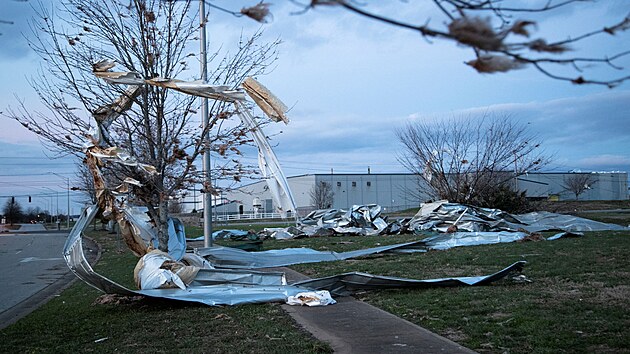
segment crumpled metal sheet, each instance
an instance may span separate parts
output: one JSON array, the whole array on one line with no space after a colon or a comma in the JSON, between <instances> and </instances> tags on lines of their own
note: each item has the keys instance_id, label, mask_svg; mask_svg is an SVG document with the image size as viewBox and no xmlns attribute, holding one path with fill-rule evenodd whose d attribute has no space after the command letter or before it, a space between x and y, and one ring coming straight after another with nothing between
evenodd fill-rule
<instances>
[{"instance_id":1,"label":"crumpled metal sheet","mask_svg":"<svg viewBox=\"0 0 630 354\"><path fill-rule=\"evenodd\" d=\"M376 283L381 283L381 287L393 287L392 280L402 286L420 287L420 282L424 282L426 286L483 285L500 278L506 270L486 277L471 277L425 280L402 279L367 275L341 275L332 283L330 278L315 279L287 286L284 274L276 272L260 272L248 270L214 269L200 269L194 280L183 289L179 288L159 289L149 289L134 291L126 288L95 272L84 257L81 234L99 210L95 205L85 210L70 233L64 247L64 257L70 269L81 279L91 286L104 292L130 296L140 295L158 298L195 302L213 306L273 302L285 302L291 297L297 297L305 292L327 288L341 289L338 283L344 283L344 289L350 290L347 284L364 284L361 286L377 287ZM419 245L418 241L409 243L341 253L328 253L329 260L345 259L378 252L391 252L417 249ZM304 250L302 252L307 255L318 251ZM192 256L192 263L204 264L196 260ZM321 299L326 300L330 296L322 296ZM320 301L322 305L332 301Z\"/></svg>"},{"instance_id":2,"label":"crumpled metal sheet","mask_svg":"<svg viewBox=\"0 0 630 354\"><path fill-rule=\"evenodd\" d=\"M196 249L195 253L204 258L215 267L220 268L271 268L296 264L311 263L342 260L380 253L387 252L422 252L426 251L422 241L415 241L406 243L377 247L345 252L321 251L305 248L290 248L273 250L258 252L248 252L234 248L218 246Z\"/></svg>"},{"instance_id":3,"label":"crumpled metal sheet","mask_svg":"<svg viewBox=\"0 0 630 354\"><path fill-rule=\"evenodd\" d=\"M97 206L91 206L85 210L71 231L64 246L64 258L68 266L75 275L91 286L106 293L117 294L128 296L140 295L161 298L202 303L213 306L224 305L233 305L249 303L284 302L290 296L294 296L309 289L288 285L276 285L279 284L286 284L285 276L278 273L262 274L258 272L234 270L219 270L203 269L198 273L203 275L197 278L185 289L152 289L133 291L95 272L87 261L83 252L81 234L98 212Z\"/></svg>"},{"instance_id":4,"label":"crumpled metal sheet","mask_svg":"<svg viewBox=\"0 0 630 354\"><path fill-rule=\"evenodd\" d=\"M275 206L282 218L287 218L288 211L297 212L297 207L287 180L281 168L276 156L260 126L256 123L249 109L239 100L234 103L238 109L237 113L243 124L249 129L253 139L258 149L258 161L262 176L266 181L269 191L273 198L276 204Z\"/></svg>"},{"instance_id":5,"label":"crumpled metal sheet","mask_svg":"<svg viewBox=\"0 0 630 354\"><path fill-rule=\"evenodd\" d=\"M276 122L283 121L286 125L289 122L286 113L288 111L288 107L261 83L250 77L246 77L241 85L246 92L255 102L270 118Z\"/></svg>"},{"instance_id":6,"label":"crumpled metal sheet","mask_svg":"<svg viewBox=\"0 0 630 354\"><path fill-rule=\"evenodd\" d=\"M353 272L341 274L323 278L306 280L295 283L293 285L322 290L328 290L331 294L344 295L359 290L387 289L388 288L419 288L486 285L490 283L501 279L513 273L521 272L527 262L523 261L519 261L493 274L483 276L428 279L421 280L404 278L379 276L358 272Z\"/></svg>"},{"instance_id":7,"label":"crumpled metal sheet","mask_svg":"<svg viewBox=\"0 0 630 354\"><path fill-rule=\"evenodd\" d=\"M337 209L330 209L316 210L310 213L300 221L302 230L309 236L313 236L317 233L321 233L320 229L324 229L333 230L336 234L359 235L378 235L388 228L389 224L384 219L380 217L381 210L381 206L373 204L367 205L353 205L349 210ZM317 229L312 227L317 225ZM310 228L304 226L311 226Z\"/></svg>"},{"instance_id":8,"label":"crumpled metal sheet","mask_svg":"<svg viewBox=\"0 0 630 354\"><path fill-rule=\"evenodd\" d=\"M499 232L465 232L445 233L426 238L422 241L427 248L435 250L444 250L455 247L481 245L514 242L522 239L528 235L523 232L513 232L501 231Z\"/></svg>"},{"instance_id":9,"label":"crumpled metal sheet","mask_svg":"<svg viewBox=\"0 0 630 354\"><path fill-rule=\"evenodd\" d=\"M579 231L628 230L629 228L613 224L603 223L574 216L558 214L547 212L536 212L518 215L513 215L497 209L482 208L452 203L444 201L425 204L409 223L409 228L418 234L427 231L447 232L448 228L455 224L458 231L473 232L492 232L525 230L529 232L537 232L550 230Z\"/></svg>"},{"instance_id":10,"label":"crumpled metal sheet","mask_svg":"<svg viewBox=\"0 0 630 354\"><path fill-rule=\"evenodd\" d=\"M244 92L232 89L227 86L220 86L212 85L198 81L185 81L167 78L161 78L143 79L138 72L110 72L117 63L107 60L102 60L93 64L93 74L111 84L142 85L146 84L159 87L172 89L190 95L233 103L237 108L237 113L242 122L250 131L258 149L259 166L263 177L266 181L273 198L276 203L276 208L283 218L287 218L288 211L297 212L296 204L285 176L275 155L266 137L252 115L249 109L245 106L246 96ZM278 98L262 85L252 78L246 78L243 87L256 103L272 120L288 122L286 114L287 108Z\"/></svg>"},{"instance_id":11,"label":"crumpled metal sheet","mask_svg":"<svg viewBox=\"0 0 630 354\"><path fill-rule=\"evenodd\" d=\"M630 228L614 224L600 222L575 216L559 214L542 211L517 215L513 215L517 220L527 225L523 229L532 232L537 232L547 230L560 230L570 232L597 231L606 231L610 230L619 231L628 231Z\"/></svg>"},{"instance_id":12,"label":"crumpled metal sheet","mask_svg":"<svg viewBox=\"0 0 630 354\"><path fill-rule=\"evenodd\" d=\"M126 206L123 210L125 216L133 226L136 232L146 243L156 249L159 247L159 241L157 235L157 231L150 219L146 207L142 207ZM180 260L184 255L186 251L186 239L184 226L178 218L168 218L168 231L169 235L168 242L168 253L176 260Z\"/></svg>"},{"instance_id":13,"label":"crumpled metal sheet","mask_svg":"<svg viewBox=\"0 0 630 354\"><path fill-rule=\"evenodd\" d=\"M287 300L287 305L314 306L324 306L337 303L330 295L329 291L310 291L308 292L304 292L297 294L294 296L290 296Z\"/></svg>"}]
</instances>

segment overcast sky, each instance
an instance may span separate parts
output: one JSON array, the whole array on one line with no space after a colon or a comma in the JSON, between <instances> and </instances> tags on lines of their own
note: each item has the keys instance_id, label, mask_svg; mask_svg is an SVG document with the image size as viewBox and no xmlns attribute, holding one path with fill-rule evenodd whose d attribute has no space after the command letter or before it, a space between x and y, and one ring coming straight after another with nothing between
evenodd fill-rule
<instances>
[{"instance_id":1,"label":"overcast sky","mask_svg":"<svg viewBox=\"0 0 630 354\"><path fill-rule=\"evenodd\" d=\"M474 58L471 52L452 43L438 40L428 41L413 32L375 22L338 9L328 8L297 15L291 14L300 9L286 2L274 1L272 22L262 26L265 40L281 39L280 58L271 74L257 78L292 108L289 114L291 121L288 126L273 125L266 128L266 134L274 136L273 145L287 176L307 173L366 172L369 165L373 173L405 172L395 158L401 149L393 131L411 122L460 117L471 119L489 113L525 122L542 137L544 149L555 156L554 162L546 169L554 171L630 171L630 83L625 83L614 89L598 86L578 86L550 79L531 69L523 69L509 73L486 75L479 74L463 63ZM73 160L48 160L36 136L9 119L0 116L0 204L10 195L42 195L38 205L45 208L56 203L55 193L65 193L66 177L73 178ZM39 69L41 61L28 47L24 35L29 36L27 20L34 15L28 2L1 0L0 5L0 21L13 21L14 25L0 24L0 111L17 104L17 97L34 110L42 109L27 81ZM628 0L608 0L596 4L586 3L546 15L539 19L536 33L557 40L596 29L619 21L630 12ZM242 33L248 35L262 27L253 21L212 11L208 30L211 47L229 49ZM366 8L417 23L424 23L428 19L439 28L444 21L428 1L391 1ZM630 43L630 35L626 33L613 38L605 38L585 44L584 53L596 51L605 55L618 52L622 42ZM238 9L234 1L216 1ZM65 199L61 199L59 209L65 212ZM625 59L626 72L630 69L630 60ZM194 69L185 80L196 76ZM255 154L245 158L253 163Z\"/></svg>"}]
</instances>

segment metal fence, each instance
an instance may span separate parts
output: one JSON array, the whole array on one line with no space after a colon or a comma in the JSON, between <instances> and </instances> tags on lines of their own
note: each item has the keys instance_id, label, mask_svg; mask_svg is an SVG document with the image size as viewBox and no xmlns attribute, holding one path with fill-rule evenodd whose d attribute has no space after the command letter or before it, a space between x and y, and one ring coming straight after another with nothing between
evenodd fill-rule
<instances>
[{"instance_id":1,"label":"metal fence","mask_svg":"<svg viewBox=\"0 0 630 354\"><path fill-rule=\"evenodd\" d=\"M237 214L213 214L213 222L229 221L248 220L273 219L283 219L279 213L245 213L241 214L235 213ZM292 214L294 213L289 212L286 219L292 219L296 217Z\"/></svg>"}]
</instances>

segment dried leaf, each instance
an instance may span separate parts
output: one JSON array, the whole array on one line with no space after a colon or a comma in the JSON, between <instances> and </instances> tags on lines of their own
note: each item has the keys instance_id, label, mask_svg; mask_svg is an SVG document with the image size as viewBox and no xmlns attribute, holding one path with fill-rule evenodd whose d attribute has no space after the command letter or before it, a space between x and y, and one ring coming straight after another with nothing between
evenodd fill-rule
<instances>
[{"instance_id":1,"label":"dried leaf","mask_svg":"<svg viewBox=\"0 0 630 354\"><path fill-rule=\"evenodd\" d=\"M521 35L527 37L529 37L529 33L527 29L528 26L532 26L533 24L535 27L535 22L531 21L518 21L510 28L510 32Z\"/></svg>"},{"instance_id":2,"label":"dried leaf","mask_svg":"<svg viewBox=\"0 0 630 354\"><path fill-rule=\"evenodd\" d=\"M624 31L630 29L630 17L626 17L618 24L611 27L606 27L605 26L604 31L612 35L613 35L618 31Z\"/></svg>"},{"instance_id":3,"label":"dried leaf","mask_svg":"<svg viewBox=\"0 0 630 354\"><path fill-rule=\"evenodd\" d=\"M252 7L242 8L240 12L244 15L253 19L258 22L267 23L269 18L270 14L269 8L270 4L261 2Z\"/></svg>"},{"instance_id":4,"label":"dried leaf","mask_svg":"<svg viewBox=\"0 0 630 354\"><path fill-rule=\"evenodd\" d=\"M492 27L490 22L490 18L473 17L473 18L462 17L454 20L448 26L449 32L458 42L475 47L480 49L492 51L501 49L503 45L503 38L496 33Z\"/></svg>"},{"instance_id":5,"label":"dried leaf","mask_svg":"<svg viewBox=\"0 0 630 354\"><path fill-rule=\"evenodd\" d=\"M487 55L485 56L481 56L475 60L470 61L465 63L469 65L474 68L479 72L483 73L506 72L511 70L518 69L524 67L524 63L513 59L513 58L502 56Z\"/></svg>"},{"instance_id":6,"label":"dried leaf","mask_svg":"<svg viewBox=\"0 0 630 354\"><path fill-rule=\"evenodd\" d=\"M570 50L570 48L562 45L551 45L547 44L545 40L541 39L536 39L538 40L533 41L529 44L529 48L532 50L539 52L559 53L563 53Z\"/></svg>"}]
</instances>

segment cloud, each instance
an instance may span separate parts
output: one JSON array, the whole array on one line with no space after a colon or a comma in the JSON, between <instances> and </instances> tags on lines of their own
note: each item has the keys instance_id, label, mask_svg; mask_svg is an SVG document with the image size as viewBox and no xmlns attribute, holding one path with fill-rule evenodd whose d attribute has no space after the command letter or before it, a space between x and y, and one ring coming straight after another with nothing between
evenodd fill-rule
<instances>
[{"instance_id":1,"label":"cloud","mask_svg":"<svg viewBox=\"0 0 630 354\"><path fill-rule=\"evenodd\" d=\"M601 169L618 169L628 171L630 171L628 168L630 165L630 156L603 154L604 155L592 156L586 157L579 160L579 164L584 166L586 168L594 170Z\"/></svg>"}]
</instances>

